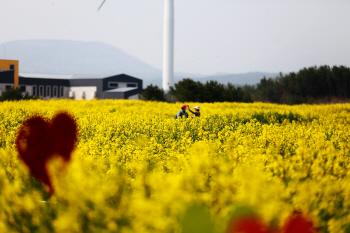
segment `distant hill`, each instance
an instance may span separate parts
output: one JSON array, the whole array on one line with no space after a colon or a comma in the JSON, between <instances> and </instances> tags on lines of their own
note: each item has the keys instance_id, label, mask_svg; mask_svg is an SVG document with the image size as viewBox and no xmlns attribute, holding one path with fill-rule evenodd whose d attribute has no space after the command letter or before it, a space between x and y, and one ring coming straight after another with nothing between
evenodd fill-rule
<instances>
[{"instance_id":1,"label":"distant hill","mask_svg":"<svg viewBox=\"0 0 350 233\"><path fill-rule=\"evenodd\" d=\"M115 74L124 73L144 80L144 88L151 83L162 87L162 72L148 64L130 55L115 47L102 42L86 42L63 40L19 40L0 44L0 57L3 58L3 54L6 54L6 59L10 59L19 60L19 71L25 73L41 73L64 74ZM205 82L209 80L216 80L220 83L226 83L230 82L236 85L253 84L258 83L263 76L270 77L274 77L278 75L274 73L253 72L244 74L235 74L219 73L215 75L207 76L198 74L182 73L174 73L174 81L177 82L185 78L191 78L197 81Z\"/></svg>"},{"instance_id":2,"label":"distant hill","mask_svg":"<svg viewBox=\"0 0 350 233\"><path fill-rule=\"evenodd\" d=\"M139 77L143 75L147 78L155 78L160 75L160 71L140 60L128 54L117 48L102 42L85 42L62 40L19 40L0 44L0 50L1 58L5 49L6 59L12 59L19 60L19 71L29 73L44 73L67 74L112 74L125 73Z\"/></svg>"},{"instance_id":3,"label":"distant hill","mask_svg":"<svg viewBox=\"0 0 350 233\"><path fill-rule=\"evenodd\" d=\"M250 73L234 74L220 74L205 76L198 75L192 74L178 74L180 73L175 74L174 81L175 83L185 78L190 78L194 80L194 81L198 81L204 83L210 80L215 80L219 82L219 83L226 84L230 82L230 83L235 85L236 86L242 86L246 84L251 85L255 85L260 82L260 81L264 76L267 78L274 78L279 75L279 73L257 72L248 72ZM159 79L155 80L150 80L146 81L153 84L154 85L158 85L160 88L162 85L162 81L160 77Z\"/></svg>"},{"instance_id":4,"label":"distant hill","mask_svg":"<svg viewBox=\"0 0 350 233\"><path fill-rule=\"evenodd\" d=\"M231 74L213 75L200 78L194 78L195 81L199 81L204 82L211 80L216 80L220 83L226 84L230 82L230 83L241 86L246 84L253 85L254 85L260 82L260 78L261 80L264 76L267 78L271 77L274 78L280 74L276 73L258 72L248 72L250 73L235 74Z\"/></svg>"}]
</instances>

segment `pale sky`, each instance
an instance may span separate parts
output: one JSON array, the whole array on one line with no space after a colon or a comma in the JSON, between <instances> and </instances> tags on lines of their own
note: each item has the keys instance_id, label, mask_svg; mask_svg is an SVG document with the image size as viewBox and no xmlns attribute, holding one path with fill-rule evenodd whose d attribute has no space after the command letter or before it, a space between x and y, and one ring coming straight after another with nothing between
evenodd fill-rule
<instances>
[{"instance_id":1,"label":"pale sky","mask_svg":"<svg viewBox=\"0 0 350 233\"><path fill-rule=\"evenodd\" d=\"M325 65L344 65L350 67L350 1L346 0L175 0L175 57L174 72L212 74L220 72L241 73L258 71L263 72L296 72L304 67ZM158 69L162 69L163 14L164 0L107 0L99 12L97 10L103 0L0 0L0 43L16 40L39 39L57 39L81 41L100 41L112 45L149 64Z\"/></svg>"}]
</instances>

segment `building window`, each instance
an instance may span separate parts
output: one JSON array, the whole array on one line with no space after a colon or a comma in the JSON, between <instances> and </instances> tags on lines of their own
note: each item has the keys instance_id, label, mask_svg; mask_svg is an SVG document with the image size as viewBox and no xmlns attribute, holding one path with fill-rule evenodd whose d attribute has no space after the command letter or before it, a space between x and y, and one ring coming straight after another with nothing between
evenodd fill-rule
<instances>
[{"instance_id":1,"label":"building window","mask_svg":"<svg viewBox=\"0 0 350 233\"><path fill-rule=\"evenodd\" d=\"M46 97L51 97L51 86L46 86Z\"/></svg>"},{"instance_id":2,"label":"building window","mask_svg":"<svg viewBox=\"0 0 350 233\"><path fill-rule=\"evenodd\" d=\"M39 86L39 97L43 97L44 91L44 86Z\"/></svg>"},{"instance_id":3,"label":"building window","mask_svg":"<svg viewBox=\"0 0 350 233\"><path fill-rule=\"evenodd\" d=\"M10 65L10 70L14 70L15 69L15 65Z\"/></svg>"},{"instance_id":4,"label":"building window","mask_svg":"<svg viewBox=\"0 0 350 233\"><path fill-rule=\"evenodd\" d=\"M58 97L64 97L64 87L60 87L60 96Z\"/></svg>"},{"instance_id":5,"label":"building window","mask_svg":"<svg viewBox=\"0 0 350 233\"><path fill-rule=\"evenodd\" d=\"M108 85L109 88L118 88L119 84L118 82L109 82Z\"/></svg>"},{"instance_id":6,"label":"building window","mask_svg":"<svg viewBox=\"0 0 350 233\"><path fill-rule=\"evenodd\" d=\"M12 85L6 85L5 88L7 90L12 88Z\"/></svg>"},{"instance_id":7,"label":"building window","mask_svg":"<svg viewBox=\"0 0 350 233\"><path fill-rule=\"evenodd\" d=\"M32 95L35 96L36 96L36 86L33 86L32 89Z\"/></svg>"},{"instance_id":8,"label":"building window","mask_svg":"<svg viewBox=\"0 0 350 233\"><path fill-rule=\"evenodd\" d=\"M58 95L58 88L59 87L55 86L53 88L53 97L57 97Z\"/></svg>"},{"instance_id":9,"label":"building window","mask_svg":"<svg viewBox=\"0 0 350 233\"><path fill-rule=\"evenodd\" d=\"M127 83L127 87L137 87L137 83Z\"/></svg>"},{"instance_id":10,"label":"building window","mask_svg":"<svg viewBox=\"0 0 350 233\"><path fill-rule=\"evenodd\" d=\"M20 90L22 93L25 92L26 92L26 86L19 86Z\"/></svg>"}]
</instances>

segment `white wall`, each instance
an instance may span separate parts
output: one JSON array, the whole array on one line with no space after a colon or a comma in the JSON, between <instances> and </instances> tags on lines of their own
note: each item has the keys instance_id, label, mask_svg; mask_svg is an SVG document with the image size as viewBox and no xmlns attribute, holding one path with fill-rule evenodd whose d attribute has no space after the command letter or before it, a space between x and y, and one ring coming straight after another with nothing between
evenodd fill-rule
<instances>
[{"instance_id":1,"label":"white wall","mask_svg":"<svg viewBox=\"0 0 350 233\"><path fill-rule=\"evenodd\" d=\"M130 96L127 98L130 100L139 100L139 94L134 95Z\"/></svg>"},{"instance_id":2,"label":"white wall","mask_svg":"<svg viewBox=\"0 0 350 233\"><path fill-rule=\"evenodd\" d=\"M95 98L96 96L97 87L96 86L90 87L92 86L85 86L81 87L64 87L63 90L63 95L65 96L59 97L56 98L71 98L74 93L74 95L76 100L79 100L83 99L84 95L86 100L90 100ZM6 86L10 85L13 86L13 84L0 83L0 96L2 92L6 90ZM31 85L25 85L26 87L26 91L29 95L33 95L33 86ZM39 86L41 85L36 85L36 96L39 96ZM57 91L59 96L60 89L60 86L56 86L58 87ZM51 95L53 91L53 87L51 87ZM46 92L46 90L44 87L44 92ZM55 98L57 97L53 97L51 98Z\"/></svg>"},{"instance_id":3,"label":"white wall","mask_svg":"<svg viewBox=\"0 0 350 233\"><path fill-rule=\"evenodd\" d=\"M33 95L33 86L27 86L26 84L26 91L29 95Z\"/></svg>"},{"instance_id":4,"label":"white wall","mask_svg":"<svg viewBox=\"0 0 350 233\"><path fill-rule=\"evenodd\" d=\"M90 100L94 99L96 95L97 87L95 86L83 86L79 87L70 87L69 90L69 97L78 100L84 99L86 100Z\"/></svg>"},{"instance_id":5,"label":"white wall","mask_svg":"<svg viewBox=\"0 0 350 233\"><path fill-rule=\"evenodd\" d=\"M64 91L64 96L60 98L69 98L69 96L70 88L68 87L64 87L63 93Z\"/></svg>"},{"instance_id":6,"label":"white wall","mask_svg":"<svg viewBox=\"0 0 350 233\"><path fill-rule=\"evenodd\" d=\"M0 94L1 96L2 92L6 90L6 86L9 85L13 87L13 84L9 84L3 83L1 84L0 85Z\"/></svg>"},{"instance_id":7,"label":"white wall","mask_svg":"<svg viewBox=\"0 0 350 233\"><path fill-rule=\"evenodd\" d=\"M3 83L1 84L0 85L0 91L2 91L6 90L6 86L10 85L11 86L13 87L13 84L9 84Z\"/></svg>"}]
</instances>

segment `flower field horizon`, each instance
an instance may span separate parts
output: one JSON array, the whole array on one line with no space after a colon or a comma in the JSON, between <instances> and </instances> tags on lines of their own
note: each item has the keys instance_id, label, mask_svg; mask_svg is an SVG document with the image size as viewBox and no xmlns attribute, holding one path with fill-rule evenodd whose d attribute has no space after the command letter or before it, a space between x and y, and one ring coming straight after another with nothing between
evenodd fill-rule
<instances>
[{"instance_id":1,"label":"flower field horizon","mask_svg":"<svg viewBox=\"0 0 350 233\"><path fill-rule=\"evenodd\" d=\"M298 105L292 106L262 103L186 103L192 108L199 104L202 117L174 120L176 114L180 109L181 103L174 103L116 100L73 101L69 100L0 102L0 232L134 232L185 233L187 225L199 219L187 213L198 206L196 214L203 216L199 221L206 221L204 233L224 233L235 213L247 209L260 217L263 223L271 228L279 228L295 210L309 216L318 232L349 232L350 228L350 104L314 105ZM59 159L52 159L47 166L56 192L49 197L43 185L33 177L24 163L19 159L15 141L20 126L29 117L39 115L48 120L52 119L58 112L66 112L74 118L78 127L78 140L70 163L66 164Z\"/></svg>"}]
</instances>

